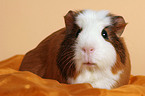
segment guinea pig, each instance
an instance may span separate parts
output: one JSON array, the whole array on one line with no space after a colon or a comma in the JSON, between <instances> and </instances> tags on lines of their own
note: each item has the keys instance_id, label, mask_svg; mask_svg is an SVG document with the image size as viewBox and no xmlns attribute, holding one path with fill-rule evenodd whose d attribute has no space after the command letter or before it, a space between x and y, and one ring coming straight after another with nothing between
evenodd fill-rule
<instances>
[{"instance_id":1,"label":"guinea pig","mask_svg":"<svg viewBox=\"0 0 145 96\"><path fill-rule=\"evenodd\" d=\"M44 78L55 79L62 83L72 84L83 83L89 83L95 88L110 89L119 87L128 84L130 76L131 67L129 54L123 38L121 36L127 24L122 16L117 16L112 14L105 10L96 11L92 10L83 10L79 11L70 11L64 16L65 22L65 27L57 31L48 37L44 40L35 48L27 53L24 58L20 67L20 71L30 71Z\"/></svg>"}]
</instances>

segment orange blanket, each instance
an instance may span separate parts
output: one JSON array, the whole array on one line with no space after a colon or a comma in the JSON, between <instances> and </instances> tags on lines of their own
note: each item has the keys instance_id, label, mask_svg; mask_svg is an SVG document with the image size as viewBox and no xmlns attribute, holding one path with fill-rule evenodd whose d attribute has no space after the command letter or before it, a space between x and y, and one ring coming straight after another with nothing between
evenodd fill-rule
<instances>
[{"instance_id":1,"label":"orange blanket","mask_svg":"<svg viewBox=\"0 0 145 96\"><path fill-rule=\"evenodd\" d=\"M47 79L43 79L40 77L30 72L25 71L23 72L18 71L20 65L23 58L23 55L18 55L4 61L0 62L0 96L60 96L66 96L75 95L82 96L86 95L93 96L145 96L145 76L131 76L129 84L121 87L119 88L113 89L111 90L103 89L91 88L93 87L89 84L76 84L72 85L66 84L62 84L58 82L55 80Z\"/></svg>"}]
</instances>

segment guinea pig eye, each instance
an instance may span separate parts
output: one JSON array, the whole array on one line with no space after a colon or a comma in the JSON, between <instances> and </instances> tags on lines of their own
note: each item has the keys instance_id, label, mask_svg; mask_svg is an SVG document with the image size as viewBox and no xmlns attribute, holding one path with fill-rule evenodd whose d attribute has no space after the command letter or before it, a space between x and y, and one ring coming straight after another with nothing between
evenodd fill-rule
<instances>
[{"instance_id":1,"label":"guinea pig eye","mask_svg":"<svg viewBox=\"0 0 145 96\"><path fill-rule=\"evenodd\" d=\"M106 31L103 29L102 34L102 35L104 39L108 39L108 35Z\"/></svg>"},{"instance_id":2,"label":"guinea pig eye","mask_svg":"<svg viewBox=\"0 0 145 96\"><path fill-rule=\"evenodd\" d=\"M79 34L82 30L82 29L78 29L76 35L77 38Z\"/></svg>"}]
</instances>

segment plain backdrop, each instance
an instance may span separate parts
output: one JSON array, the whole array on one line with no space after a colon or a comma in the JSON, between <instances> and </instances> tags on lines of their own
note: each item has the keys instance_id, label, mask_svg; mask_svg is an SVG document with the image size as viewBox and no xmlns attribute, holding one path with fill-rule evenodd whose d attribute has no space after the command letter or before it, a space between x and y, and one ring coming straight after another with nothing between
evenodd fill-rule
<instances>
[{"instance_id":1,"label":"plain backdrop","mask_svg":"<svg viewBox=\"0 0 145 96\"><path fill-rule=\"evenodd\" d=\"M123 16L128 24L122 36L124 37L127 44L128 50L129 50L132 64L132 74L135 75L145 75L145 42L145 0L0 0L0 60L3 60L8 58L17 54L24 54L30 50L36 47L39 43L41 41L46 37L57 30L63 27L64 27L64 21L63 16L70 10L90 9L97 10L109 10L111 13Z\"/></svg>"}]
</instances>

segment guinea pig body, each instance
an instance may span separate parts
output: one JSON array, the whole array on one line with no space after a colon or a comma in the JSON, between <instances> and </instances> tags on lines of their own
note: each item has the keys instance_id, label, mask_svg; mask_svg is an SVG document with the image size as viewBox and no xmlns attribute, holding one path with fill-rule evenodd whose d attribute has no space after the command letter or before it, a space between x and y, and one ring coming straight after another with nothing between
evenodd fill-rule
<instances>
[{"instance_id":1,"label":"guinea pig body","mask_svg":"<svg viewBox=\"0 0 145 96\"><path fill-rule=\"evenodd\" d=\"M31 63L28 67L28 59L27 59L29 54L29 56L37 52L35 48L35 52L33 51L29 52L25 57L20 68L20 70L27 70L39 75L39 76L58 80L58 81L72 84L83 83L90 83L93 87L97 88L110 89L118 87L127 84L129 80L130 74L130 60L128 52L126 46L122 37L120 37L123 32L126 25L125 21L124 21L123 17L119 16L115 16L104 10L99 11L85 10L81 10L83 11L73 12L75 11L70 11L66 14L65 19L66 28L62 30L61 30L57 32L64 33L62 40L57 40L53 42L57 47L55 51L51 45L51 47L47 47L47 51L53 49L56 53L51 61L48 57L51 53L46 51L42 50L44 54L46 54L41 61L41 64L38 65L43 67L35 68L30 68ZM53 78L55 77L51 75L50 71L47 70L52 68L53 70L53 68L59 71L54 74L52 74L57 76L57 78ZM36 57L31 57L36 59L35 60L31 62L35 62L35 64L39 62L36 62L36 60L41 57L39 56ZM39 69L41 68L45 71L42 72L43 76L38 74L43 70ZM47 61L46 57L50 60ZM42 52L40 53L36 53L38 54L42 54ZM44 67L48 67L45 70ZM40 48L36 48L39 49L40 51ZM59 36L61 35L56 35ZM53 61L55 62L50 62Z\"/></svg>"}]
</instances>

